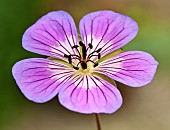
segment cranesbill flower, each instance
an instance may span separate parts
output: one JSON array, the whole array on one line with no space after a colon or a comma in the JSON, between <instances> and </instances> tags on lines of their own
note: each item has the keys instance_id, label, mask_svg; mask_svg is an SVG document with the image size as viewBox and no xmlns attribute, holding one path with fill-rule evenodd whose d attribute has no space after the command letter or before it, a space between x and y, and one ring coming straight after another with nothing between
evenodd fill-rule
<instances>
[{"instance_id":1,"label":"cranesbill flower","mask_svg":"<svg viewBox=\"0 0 170 130\"><path fill-rule=\"evenodd\" d=\"M112 113L119 109L122 103L122 97L115 84L114 80L133 87L140 87L150 83L154 76L158 63L150 54L140 51L135 51L123 52L121 48L134 38L138 31L138 25L134 20L127 16L111 11L103 11L93 12L84 16L81 20L79 26L81 39L78 35L75 24L72 17L66 11L54 11L40 18L37 22L27 29L23 36L22 42L23 48L29 51L47 56L47 59L41 58L32 58L23 60L16 63L13 68L12 72L17 84L25 96L30 100L39 103L43 103L49 101L58 94L59 100L62 105L70 110L82 113Z\"/></svg>"}]
</instances>

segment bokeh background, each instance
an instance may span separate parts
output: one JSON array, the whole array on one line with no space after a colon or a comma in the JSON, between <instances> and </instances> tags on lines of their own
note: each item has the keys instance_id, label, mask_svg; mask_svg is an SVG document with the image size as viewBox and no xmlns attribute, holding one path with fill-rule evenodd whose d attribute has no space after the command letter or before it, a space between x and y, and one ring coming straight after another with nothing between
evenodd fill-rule
<instances>
[{"instance_id":1,"label":"bokeh background","mask_svg":"<svg viewBox=\"0 0 170 130\"><path fill-rule=\"evenodd\" d=\"M120 110L110 115L101 114L101 119L103 130L170 130L170 59L170 7L169 9L170 1L168 0L91 0L25 0L1 0L0 3L0 130L96 130L94 115L85 115L69 111L59 104L57 97L51 101L44 104L38 104L28 101L22 94L18 88L11 74L11 69L15 62L22 59L32 57L42 57L42 56L28 52L21 47L21 40L23 32L40 17L50 11L57 10L64 10L70 13L75 20L77 25L82 16L93 11L107 9L125 14L131 17L137 21L139 25L139 32L137 36L134 40L124 47L124 51L131 50L142 50L150 53L159 61L159 66L153 82L144 87L138 88L131 88L125 85L119 84L119 89L123 95L124 103Z\"/></svg>"}]
</instances>

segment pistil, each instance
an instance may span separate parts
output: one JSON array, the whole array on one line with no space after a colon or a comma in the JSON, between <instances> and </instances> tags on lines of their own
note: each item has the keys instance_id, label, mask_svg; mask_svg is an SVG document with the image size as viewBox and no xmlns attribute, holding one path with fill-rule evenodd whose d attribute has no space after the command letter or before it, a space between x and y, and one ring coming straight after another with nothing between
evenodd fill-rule
<instances>
[{"instance_id":1,"label":"pistil","mask_svg":"<svg viewBox=\"0 0 170 130\"><path fill-rule=\"evenodd\" d=\"M87 52L86 47L82 42L81 40L79 43L82 49L82 55L84 61L86 58Z\"/></svg>"}]
</instances>

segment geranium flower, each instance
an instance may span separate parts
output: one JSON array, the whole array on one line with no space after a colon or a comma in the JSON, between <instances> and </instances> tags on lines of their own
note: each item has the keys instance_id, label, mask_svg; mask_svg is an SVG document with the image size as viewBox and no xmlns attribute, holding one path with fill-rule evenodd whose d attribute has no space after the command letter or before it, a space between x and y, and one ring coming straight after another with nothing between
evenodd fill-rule
<instances>
[{"instance_id":1,"label":"geranium flower","mask_svg":"<svg viewBox=\"0 0 170 130\"><path fill-rule=\"evenodd\" d=\"M65 107L73 111L84 113L112 113L119 109L122 103L122 97L114 81L115 80L129 86L136 87L140 87L150 83L154 76L158 63L150 54L140 51L135 51L123 52L121 48L134 38L138 31L138 26L136 22L127 16L111 11L103 11L93 12L84 16L81 20L79 26L81 38L79 38L73 18L65 11L55 11L49 13L38 20L37 22L27 29L23 36L22 42L23 48L29 51L50 57L46 59L42 58L32 58L23 60L16 63L13 68L12 72L17 84L25 96L30 100L39 103L43 103L49 101L58 94L60 103Z\"/></svg>"}]
</instances>

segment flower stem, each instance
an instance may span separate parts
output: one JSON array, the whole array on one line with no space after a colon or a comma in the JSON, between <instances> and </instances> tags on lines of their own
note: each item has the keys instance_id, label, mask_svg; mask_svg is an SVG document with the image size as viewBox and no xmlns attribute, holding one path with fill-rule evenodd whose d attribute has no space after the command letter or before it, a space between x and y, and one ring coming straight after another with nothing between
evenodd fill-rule
<instances>
[{"instance_id":1,"label":"flower stem","mask_svg":"<svg viewBox=\"0 0 170 130\"><path fill-rule=\"evenodd\" d=\"M97 130L101 130L101 126L99 116L99 114L95 114L96 123L97 127Z\"/></svg>"}]
</instances>

